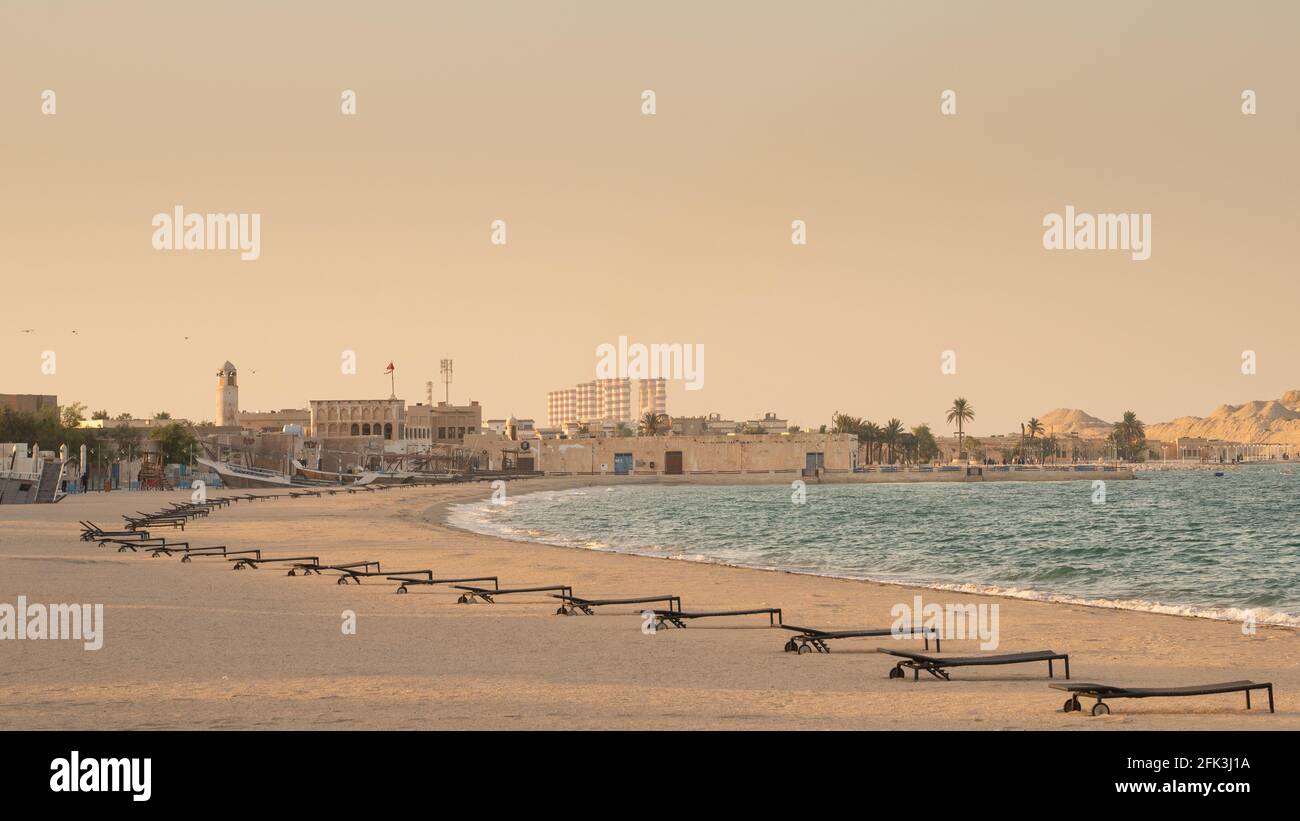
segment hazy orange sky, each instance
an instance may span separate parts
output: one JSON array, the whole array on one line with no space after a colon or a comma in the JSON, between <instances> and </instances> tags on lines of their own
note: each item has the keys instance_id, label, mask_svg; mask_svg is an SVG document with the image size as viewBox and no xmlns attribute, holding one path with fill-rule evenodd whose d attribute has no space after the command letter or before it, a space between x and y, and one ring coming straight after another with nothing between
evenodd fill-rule
<instances>
[{"instance_id":1,"label":"hazy orange sky","mask_svg":"<svg viewBox=\"0 0 1300 821\"><path fill-rule=\"evenodd\" d=\"M419 402L442 357L456 360L452 401L480 400L488 416L545 416L545 392L594 377L596 345L617 340L705 344L705 390L669 389L669 411L749 418L768 410L813 427L837 411L946 429L941 412L960 394L977 408L976 432L1006 432L1028 416L1066 405L1112 420L1131 407L1150 422L1299 388L1300 290L1294 244L1300 205L1300 3L1123 2L873 3L7 3L0 7L0 280L4 310L0 393L52 393L111 411L213 419L215 370L227 358L238 364L244 410L304 407L309 399L387 397L386 362L397 363L399 396ZM261 258L249 263L226 251L155 252L150 218L179 204L188 211L261 213ZM1070 204L1080 211L1151 213L1153 256L1139 263L1122 251L1044 251L1042 217ZM340 374L340 351L357 351L359 374ZM957 91L957 116L939 114L942 90ZM508 245L489 243L492 220L508 222ZM807 221L808 245L789 243L793 219ZM342 90L357 91L358 114L340 114ZM940 374L941 351L957 352L957 375ZM1258 374L1240 374L1244 349L1258 352ZM1242 90L1258 94L1258 114L1241 114ZM657 114L641 114L642 90L656 91ZM42 114L42 90L57 92L57 114ZM56 374L40 373L44 350L58 354Z\"/></svg>"}]
</instances>

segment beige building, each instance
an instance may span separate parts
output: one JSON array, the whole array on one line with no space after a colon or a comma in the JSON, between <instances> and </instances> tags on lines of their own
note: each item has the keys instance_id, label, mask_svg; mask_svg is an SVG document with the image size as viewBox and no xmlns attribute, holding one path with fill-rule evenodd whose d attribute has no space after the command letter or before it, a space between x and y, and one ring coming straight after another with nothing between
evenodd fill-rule
<instances>
[{"instance_id":1,"label":"beige building","mask_svg":"<svg viewBox=\"0 0 1300 821\"><path fill-rule=\"evenodd\" d=\"M482 432L482 410L478 401L471 401L470 405L460 406L439 402L435 405L417 404L406 409L406 439L428 443L454 443L462 441L465 436Z\"/></svg>"},{"instance_id":2,"label":"beige building","mask_svg":"<svg viewBox=\"0 0 1300 821\"><path fill-rule=\"evenodd\" d=\"M286 426L297 425L305 432L310 430L311 422L311 412L307 409L283 409L276 411L263 412L259 411L240 411L238 415L239 424L243 429L266 433L282 432Z\"/></svg>"},{"instance_id":3,"label":"beige building","mask_svg":"<svg viewBox=\"0 0 1300 821\"><path fill-rule=\"evenodd\" d=\"M671 421L671 431L677 435L696 436L709 434L718 435L724 435L735 432L738 424L732 420L724 419L720 414L715 413L700 417L673 417Z\"/></svg>"},{"instance_id":4,"label":"beige building","mask_svg":"<svg viewBox=\"0 0 1300 821\"><path fill-rule=\"evenodd\" d=\"M531 468L550 474L626 475L789 474L797 478L806 472L849 473L858 466L857 438L849 434L799 434L594 437L516 441L492 432L466 438L465 447L486 455L485 469L499 470L506 466Z\"/></svg>"},{"instance_id":5,"label":"beige building","mask_svg":"<svg viewBox=\"0 0 1300 821\"><path fill-rule=\"evenodd\" d=\"M633 419L631 380L625 377L593 380L568 389L547 393L547 426L551 428L563 428L570 423L586 424L601 423L631 423ZM664 409L658 412L666 412L666 382L659 380L639 380L643 406L646 401Z\"/></svg>"},{"instance_id":6,"label":"beige building","mask_svg":"<svg viewBox=\"0 0 1300 821\"><path fill-rule=\"evenodd\" d=\"M380 437L384 440L393 441L405 438L405 426L406 406L404 400L397 398L367 400L311 400L310 405L310 434L318 438L369 436Z\"/></svg>"},{"instance_id":7,"label":"beige building","mask_svg":"<svg viewBox=\"0 0 1300 821\"><path fill-rule=\"evenodd\" d=\"M654 413L662 415L667 415L667 380L663 378L653 378L638 380L638 395L639 401L638 418L642 418L648 413Z\"/></svg>"}]
</instances>

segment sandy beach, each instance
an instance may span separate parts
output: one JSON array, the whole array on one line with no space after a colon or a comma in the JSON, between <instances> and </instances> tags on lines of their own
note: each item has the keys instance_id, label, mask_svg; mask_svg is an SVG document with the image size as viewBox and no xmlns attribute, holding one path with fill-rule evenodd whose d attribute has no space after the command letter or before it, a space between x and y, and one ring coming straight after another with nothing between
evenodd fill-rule
<instances>
[{"instance_id":1,"label":"sandy beach","mask_svg":"<svg viewBox=\"0 0 1300 821\"><path fill-rule=\"evenodd\" d=\"M315 555L324 563L375 559L393 571L429 568L444 576L497 575L504 586L568 584L580 595L677 594L687 610L781 606L788 623L827 628L890 626L890 608L920 592L929 601L1000 604L1001 652L1047 649L1070 653L1074 680L1158 686L1250 679L1275 683L1277 714L1269 714L1261 696L1249 713L1240 694L1191 699L1115 701L1110 717L1061 712L1064 695L1048 688L1043 665L955 670L952 681L889 679L890 659L873 651L893 639L843 641L829 654L798 655L781 651L790 633L754 619L704 622L647 636L636 605L587 616L556 616L556 601L543 595L508 597L495 604L457 604L455 590L422 586L400 596L386 579L340 587L331 575L289 577L274 566L236 572L223 560L154 558L79 541L77 519L116 525L121 514L188 499L188 492L88 494L53 505L0 506L0 602L104 603L104 648L88 652L76 641L0 641L0 729L595 729L1300 729L1300 643L1292 629L1263 626L1247 637L1238 623L945 592L505 541L451 528L443 523L446 504L487 497L486 484L234 504L164 536L204 544L262 548L269 555ZM565 478L511 483L511 494L593 484L591 479ZM978 652L975 641L945 641L945 655ZM341 631L345 609L356 612L356 635ZM920 642L898 640L897 647L920 650Z\"/></svg>"}]
</instances>

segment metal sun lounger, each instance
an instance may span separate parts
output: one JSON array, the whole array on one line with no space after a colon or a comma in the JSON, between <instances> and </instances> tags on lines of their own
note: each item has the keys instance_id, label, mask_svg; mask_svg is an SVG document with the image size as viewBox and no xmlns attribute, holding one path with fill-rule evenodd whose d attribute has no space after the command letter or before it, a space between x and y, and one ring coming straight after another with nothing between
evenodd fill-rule
<instances>
[{"instance_id":1,"label":"metal sun lounger","mask_svg":"<svg viewBox=\"0 0 1300 821\"><path fill-rule=\"evenodd\" d=\"M408 594L408 585L431 585L448 584L455 585L461 583L491 581L493 585L493 592L499 591L499 581L497 576L438 579L432 578L432 572L429 572L429 578L408 578L409 574L386 576L390 580L399 581L400 585L395 592L399 594Z\"/></svg>"},{"instance_id":2,"label":"metal sun lounger","mask_svg":"<svg viewBox=\"0 0 1300 821\"><path fill-rule=\"evenodd\" d=\"M1084 696L1097 699L1090 712L1094 716L1110 714L1110 708L1102 699L1166 697L1186 697L1238 692L1244 692L1246 696L1246 708L1251 710L1251 690L1266 690L1268 695L1269 713L1275 713L1272 682L1259 683L1248 680L1238 681L1177 687L1131 688L1092 683L1051 683L1050 687L1071 693L1071 698L1065 702L1064 712L1082 711L1078 696Z\"/></svg>"},{"instance_id":3,"label":"metal sun lounger","mask_svg":"<svg viewBox=\"0 0 1300 821\"><path fill-rule=\"evenodd\" d=\"M475 600L479 599L488 603L494 603L495 596L539 592L557 592L571 596L572 588L567 585L558 585L500 589L490 589L458 584L453 588L465 591L457 600L461 604L471 603Z\"/></svg>"},{"instance_id":4,"label":"metal sun lounger","mask_svg":"<svg viewBox=\"0 0 1300 821\"><path fill-rule=\"evenodd\" d=\"M334 570L340 572L350 572L358 568L379 568L379 562L371 561L364 561L326 565L322 565L309 561L294 564L287 573L288 576L295 576L300 572L305 576L314 574L319 575L324 570Z\"/></svg>"},{"instance_id":5,"label":"metal sun lounger","mask_svg":"<svg viewBox=\"0 0 1300 821\"><path fill-rule=\"evenodd\" d=\"M820 653L829 653L830 649L826 642L838 639L891 636L923 638L925 650L929 650L930 639L934 639L936 652L941 652L940 634L933 628L911 628L906 631L895 631L891 628L879 628L831 631L787 625L781 625L787 629L801 633L788 640L784 646L784 651L805 654L815 650Z\"/></svg>"},{"instance_id":6,"label":"metal sun lounger","mask_svg":"<svg viewBox=\"0 0 1300 821\"><path fill-rule=\"evenodd\" d=\"M148 531L132 530L106 531L92 522L86 521L79 521L83 528L80 539L84 541L94 541L107 537L130 538L148 538Z\"/></svg>"},{"instance_id":7,"label":"metal sun lounger","mask_svg":"<svg viewBox=\"0 0 1300 821\"><path fill-rule=\"evenodd\" d=\"M220 551L220 555L225 555L226 546L222 545L191 548L188 542L178 542L168 543L164 540L164 544L151 546L147 545L143 546L150 554L151 559L160 556L170 556L176 553L186 554L193 553Z\"/></svg>"},{"instance_id":8,"label":"metal sun lounger","mask_svg":"<svg viewBox=\"0 0 1300 821\"><path fill-rule=\"evenodd\" d=\"M136 540L127 540L114 538L110 539L99 539L99 545L114 544L118 545L117 552L124 552L128 550L136 553L138 548L153 549L175 546L188 546L188 542L176 542L168 543L164 537L155 537Z\"/></svg>"},{"instance_id":9,"label":"metal sun lounger","mask_svg":"<svg viewBox=\"0 0 1300 821\"><path fill-rule=\"evenodd\" d=\"M294 557L254 558L242 557L235 559L229 559L233 563L232 570L238 570L248 567L254 569L258 569L259 565L265 563L281 563L285 562L296 563L309 563L318 564L319 560L318 557L309 556Z\"/></svg>"},{"instance_id":10,"label":"metal sun lounger","mask_svg":"<svg viewBox=\"0 0 1300 821\"><path fill-rule=\"evenodd\" d=\"M318 574L323 570L333 570L340 573L336 583L340 585L344 585L350 582L359 585L362 577L375 577L382 576L389 577L389 574L399 574L403 576L415 576L423 574L432 580L433 570L424 569L407 571L382 571L379 562L372 561L337 565L304 566L298 566L306 575L312 573ZM292 570L289 575L294 575Z\"/></svg>"},{"instance_id":11,"label":"metal sun lounger","mask_svg":"<svg viewBox=\"0 0 1300 821\"><path fill-rule=\"evenodd\" d=\"M1065 667L1065 678L1069 679L1069 654L1057 653L1051 650L1045 650L1007 654L964 657L939 657L888 648L877 648L877 652L904 658L891 669L889 675L890 679L905 677L904 667L910 669L914 672L914 681L919 679L919 673L923 670L938 678L950 680L947 670L954 667L1004 665L1043 661L1048 663L1049 678L1054 676L1053 661L1063 659Z\"/></svg>"},{"instance_id":12,"label":"metal sun lounger","mask_svg":"<svg viewBox=\"0 0 1300 821\"><path fill-rule=\"evenodd\" d=\"M226 558L233 556L251 555L259 561L261 557L261 549L229 550L224 546L212 546L189 549L182 554L180 561L184 563L190 563L193 558L216 557Z\"/></svg>"},{"instance_id":13,"label":"metal sun lounger","mask_svg":"<svg viewBox=\"0 0 1300 821\"><path fill-rule=\"evenodd\" d=\"M593 615L593 609L597 607L628 604L659 603L666 603L670 611L681 612L681 601L679 596L670 595L591 599L568 595L558 594L553 596L563 602L557 611L557 615L576 615L580 612L589 615Z\"/></svg>"},{"instance_id":14,"label":"metal sun lounger","mask_svg":"<svg viewBox=\"0 0 1300 821\"><path fill-rule=\"evenodd\" d=\"M765 614L769 616L769 626L783 625L782 618L782 612L780 608L757 608L751 609L724 611L701 611L685 612L678 610L653 610L656 620L656 628L665 627L670 624L675 627L683 629L687 626L684 621L703 618Z\"/></svg>"},{"instance_id":15,"label":"metal sun lounger","mask_svg":"<svg viewBox=\"0 0 1300 821\"><path fill-rule=\"evenodd\" d=\"M138 511L139 519L123 515L129 529L136 529L153 525L178 527L183 530L187 521L186 517L160 513L148 514Z\"/></svg>"}]
</instances>

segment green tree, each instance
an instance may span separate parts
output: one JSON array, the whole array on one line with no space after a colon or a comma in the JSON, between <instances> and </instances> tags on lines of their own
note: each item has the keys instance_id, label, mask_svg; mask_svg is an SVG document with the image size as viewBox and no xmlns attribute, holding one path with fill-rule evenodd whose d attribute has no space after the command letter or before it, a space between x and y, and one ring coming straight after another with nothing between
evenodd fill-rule
<instances>
[{"instance_id":1,"label":"green tree","mask_svg":"<svg viewBox=\"0 0 1300 821\"><path fill-rule=\"evenodd\" d=\"M950 423L956 422L958 428L959 444L959 459L964 452L964 424L974 419L975 415L974 409L965 398L960 397L955 399L947 413L946 421Z\"/></svg>"},{"instance_id":2,"label":"green tree","mask_svg":"<svg viewBox=\"0 0 1300 821\"><path fill-rule=\"evenodd\" d=\"M108 420L110 417L108 411L100 409L94 412L91 418L94 420Z\"/></svg>"},{"instance_id":3,"label":"green tree","mask_svg":"<svg viewBox=\"0 0 1300 821\"><path fill-rule=\"evenodd\" d=\"M868 421L863 423L859 435L859 440L867 445L867 458L868 464L872 464L872 457L873 451L877 449L881 443L882 430L878 424Z\"/></svg>"},{"instance_id":4,"label":"green tree","mask_svg":"<svg viewBox=\"0 0 1300 821\"><path fill-rule=\"evenodd\" d=\"M80 402L72 402L62 408L61 420L64 427L71 428L77 428L85 418L86 406Z\"/></svg>"},{"instance_id":5,"label":"green tree","mask_svg":"<svg viewBox=\"0 0 1300 821\"><path fill-rule=\"evenodd\" d=\"M932 462L940 456L940 449L934 436L926 423L912 428L911 432L916 444L916 461L920 463Z\"/></svg>"},{"instance_id":6,"label":"green tree","mask_svg":"<svg viewBox=\"0 0 1300 821\"><path fill-rule=\"evenodd\" d=\"M159 411L154 414L152 418L156 420L169 420L172 418L169 412L163 411Z\"/></svg>"},{"instance_id":7,"label":"green tree","mask_svg":"<svg viewBox=\"0 0 1300 821\"><path fill-rule=\"evenodd\" d=\"M846 434L845 433L857 435L862 424L862 420L860 418L836 412L832 415L832 423L831 432L838 434Z\"/></svg>"},{"instance_id":8,"label":"green tree","mask_svg":"<svg viewBox=\"0 0 1300 821\"><path fill-rule=\"evenodd\" d=\"M190 461L191 449L198 441L188 426L174 422L155 429L150 434L150 438L160 444L165 464L185 464Z\"/></svg>"},{"instance_id":9,"label":"green tree","mask_svg":"<svg viewBox=\"0 0 1300 821\"><path fill-rule=\"evenodd\" d=\"M1125 412L1121 421L1116 423L1112 429L1111 438L1119 457L1128 461L1144 461L1146 453L1146 447L1145 426L1132 410Z\"/></svg>"},{"instance_id":10,"label":"green tree","mask_svg":"<svg viewBox=\"0 0 1300 821\"><path fill-rule=\"evenodd\" d=\"M891 418L886 424L882 431L881 438L883 442L888 448L888 461L891 465L895 463L896 449L904 430L903 422L896 418Z\"/></svg>"},{"instance_id":11,"label":"green tree","mask_svg":"<svg viewBox=\"0 0 1300 821\"><path fill-rule=\"evenodd\" d=\"M639 431L641 435L650 436L655 436L660 434L665 426L668 422L668 418L665 414L661 414L651 411L647 411L642 417L639 422Z\"/></svg>"}]
</instances>

